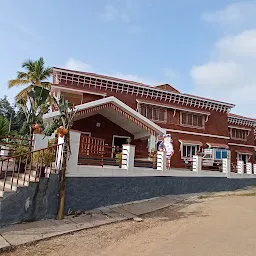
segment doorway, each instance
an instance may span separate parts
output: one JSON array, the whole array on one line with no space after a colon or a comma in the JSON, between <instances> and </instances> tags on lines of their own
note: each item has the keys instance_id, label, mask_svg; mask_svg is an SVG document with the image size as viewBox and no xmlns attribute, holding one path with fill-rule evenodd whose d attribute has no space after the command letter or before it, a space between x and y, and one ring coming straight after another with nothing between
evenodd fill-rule
<instances>
[{"instance_id":1,"label":"doorway","mask_svg":"<svg viewBox=\"0 0 256 256\"><path fill-rule=\"evenodd\" d=\"M247 162L248 164L249 158L250 157L246 154L239 154L238 157L239 161L243 161L245 165Z\"/></svg>"},{"instance_id":2,"label":"doorway","mask_svg":"<svg viewBox=\"0 0 256 256\"><path fill-rule=\"evenodd\" d=\"M121 153L122 151L122 146L123 144L127 144L127 140L131 138L127 136L123 136L113 135L112 145L113 149L113 152L112 157L116 157L114 156L118 153Z\"/></svg>"}]
</instances>

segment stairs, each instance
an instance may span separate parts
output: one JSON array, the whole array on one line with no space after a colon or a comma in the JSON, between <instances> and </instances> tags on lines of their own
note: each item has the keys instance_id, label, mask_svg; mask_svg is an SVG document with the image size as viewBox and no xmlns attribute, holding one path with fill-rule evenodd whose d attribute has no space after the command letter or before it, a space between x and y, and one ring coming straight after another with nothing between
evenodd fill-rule
<instances>
[{"instance_id":1,"label":"stairs","mask_svg":"<svg viewBox=\"0 0 256 256\"><path fill-rule=\"evenodd\" d=\"M7 193L12 193L16 191L18 187L22 187L29 186L29 183L32 182L39 182L40 177L37 177L37 171L33 170L32 169L29 175L29 170L26 170L25 173L20 173L18 176L18 173L14 173L13 177L9 176L7 177L5 182L4 183L4 179L0 179L0 199L3 198L4 194ZM54 173L54 171L48 169L45 174L45 178L49 178L50 173Z\"/></svg>"}]
</instances>

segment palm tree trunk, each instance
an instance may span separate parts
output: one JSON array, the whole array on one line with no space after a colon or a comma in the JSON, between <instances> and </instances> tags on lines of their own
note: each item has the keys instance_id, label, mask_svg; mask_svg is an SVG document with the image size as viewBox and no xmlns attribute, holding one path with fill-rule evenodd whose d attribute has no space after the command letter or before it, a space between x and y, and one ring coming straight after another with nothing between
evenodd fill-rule
<instances>
[{"instance_id":1,"label":"palm tree trunk","mask_svg":"<svg viewBox=\"0 0 256 256\"><path fill-rule=\"evenodd\" d=\"M61 171L61 176L59 192L59 205L57 218L58 220L62 220L64 218L65 200L66 179L67 161L69 148L70 138L69 132L65 137L64 139L63 152L63 161Z\"/></svg>"}]
</instances>

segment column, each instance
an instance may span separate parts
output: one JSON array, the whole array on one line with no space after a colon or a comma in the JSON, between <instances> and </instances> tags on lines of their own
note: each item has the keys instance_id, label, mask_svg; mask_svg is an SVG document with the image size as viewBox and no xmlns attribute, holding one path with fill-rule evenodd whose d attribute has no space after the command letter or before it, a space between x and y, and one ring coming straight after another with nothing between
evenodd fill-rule
<instances>
[{"instance_id":1,"label":"column","mask_svg":"<svg viewBox=\"0 0 256 256\"><path fill-rule=\"evenodd\" d=\"M227 177L230 176L231 168L231 163L230 159L226 158L227 159L222 159L222 172L226 174Z\"/></svg>"},{"instance_id":2,"label":"column","mask_svg":"<svg viewBox=\"0 0 256 256\"><path fill-rule=\"evenodd\" d=\"M240 174L244 174L244 162L242 161L237 161L237 173Z\"/></svg>"},{"instance_id":3,"label":"column","mask_svg":"<svg viewBox=\"0 0 256 256\"><path fill-rule=\"evenodd\" d=\"M202 156L194 155L193 158L193 166L192 171L198 173L196 174L201 174L202 168Z\"/></svg>"},{"instance_id":4,"label":"column","mask_svg":"<svg viewBox=\"0 0 256 256\"><path fill-rule=\"evenodd\" d=\"M246 163L246 173L248 174L252 174L252 163Z\"/></svg>"},{"instance_id":5,"label":"column","mask_svg":"<svg viewBox=\"0 0 256 256\"><path fill-rule=\"evenodd\" d=\"M124 144L122 150L122 168L128 170L128 173L130 170L131 172L134 167L135 148L135 146L133 145L128 144Z\"/></svg>"},{"instance_id":6,"label":"column","mask_svg":"<svg viewBox=\"0 0 256 256\"><path fill-rule=\"evenodd\" d=\"M157 154L157 170L160 171L164 172L166 169L166 152L162 151L158 151Z\"/></svg>"}]
</instances>

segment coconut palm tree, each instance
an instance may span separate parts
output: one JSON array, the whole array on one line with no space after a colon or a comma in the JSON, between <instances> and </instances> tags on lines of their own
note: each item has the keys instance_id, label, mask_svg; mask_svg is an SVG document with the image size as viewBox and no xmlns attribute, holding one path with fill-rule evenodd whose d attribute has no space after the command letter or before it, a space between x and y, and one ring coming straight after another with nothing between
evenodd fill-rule
<instances>
[{"instance_id":1,"label":"coconut palm tree","mask_svg":"<svg viewBox=\"0 0 256 256\"><path fill-rule=\"evenodd\" d=\"M41 56L39 59L35 61L29 60L25 61L22 65L23 66L21 67L25 69L25 71L19 71L18 70L16 79L9 80L8 83L8 87L11 88L16 86L27 85L28 85L25 89L21 90L15 97L16 101L23 99L23 100L27 100L28 96L28 92L30 92L34 86L44 87L45 88L49 88L51 83L47 82L47 80L51 75L53 70L49 67L45 67L44 59Z\"/></svg>"}]
</instances>

